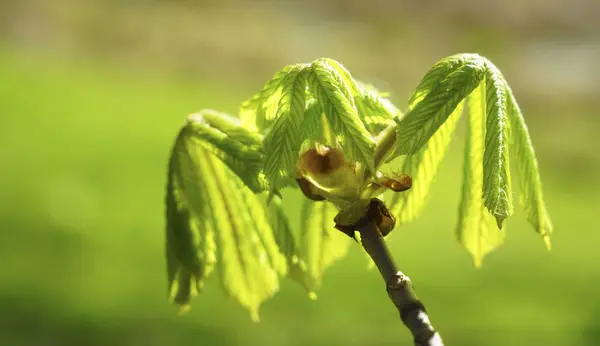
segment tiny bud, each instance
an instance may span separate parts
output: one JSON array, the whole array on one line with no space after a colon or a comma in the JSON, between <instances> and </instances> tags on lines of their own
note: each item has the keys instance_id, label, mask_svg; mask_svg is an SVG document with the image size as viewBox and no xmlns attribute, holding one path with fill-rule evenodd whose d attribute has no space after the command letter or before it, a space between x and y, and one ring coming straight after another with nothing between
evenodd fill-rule
<instances>
[{"instance_id":1,"label":"tiny bud","mask_svg":"<svg viewBox=\"0 0 600 346\"><path fill-rule=\"evenodd\" d=\"M395 178L395 179L384 177L382 184L395 192L400 192L405 191L411 188L412 184L412 180L410 176L406 174L402 174Z\"/></svg>"}]
</instances>

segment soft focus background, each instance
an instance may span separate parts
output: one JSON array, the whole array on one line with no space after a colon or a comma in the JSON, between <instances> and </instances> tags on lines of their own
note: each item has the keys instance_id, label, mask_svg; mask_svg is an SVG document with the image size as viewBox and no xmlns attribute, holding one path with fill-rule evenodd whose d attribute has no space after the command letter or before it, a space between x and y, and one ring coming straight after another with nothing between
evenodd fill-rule
<instances>
[{"instance_id":1,"label":"soft focus background","mask_svg":"<svg viewBox=\"0 0 600 346\"><path fill-rule=\"evenodd\" d=\"M249 2L38 0L5 0L0 3L0 346L137 345L410 345L410 337L384 292L383 282L376 271L368 271L360 248L353 246L347 258L328 271L318 301L310 301L299 285L285 279L280 293L261 308L261 324L252 324L248 314L223 295L214 276L204 293L195 299L193 312L183 317L176 316L176 308L167 303L162 204L167 158L173 137L188 113L207 107L235 113L239 103L254 92L283 65L328 56L343 62L356 77L390 91L400 109L427 69L440 58L459 52L477 52L489 58L503 71L524 111L538 154L549 210L554 222L553 250L549 253L519 211L508 222L508 237L503 247L488 256L478 271L454 237L462 168L463 130L459 131L441 170L424 216L392 235L392 249L403 270L413 277L417 290L447 345L600 345L600 228L597 221L600 210L600 20L600 2L592 0L502 1L457 0L453 1L325 0ZM297 216L297 200L289 199L291 214Z\"/></svg>"}]
</instances>

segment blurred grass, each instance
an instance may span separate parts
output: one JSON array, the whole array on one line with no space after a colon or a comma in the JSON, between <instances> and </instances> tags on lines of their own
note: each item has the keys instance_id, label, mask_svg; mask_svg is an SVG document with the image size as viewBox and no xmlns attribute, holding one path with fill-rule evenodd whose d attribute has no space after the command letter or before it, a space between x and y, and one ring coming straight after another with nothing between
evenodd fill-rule
<instances>
[{"instance_id":1,"label":"blurred grass","mask_svg":"<svg viewBox=\"0 0 600 346\"><path fill-rule=\"evenodd\" d=\"M181 83L159 75L139 74L75 60L68 61L2 48L0 52L0 274L0 345L166 345L170 344L237 345L409 345L410 338L385 294L378 273L366 270L364 255L354 245L348 257L328 271L317 302L310 301L298 285L285 280L280 293L262 307L260 324L251 323L248 315L220 292L216 277L212 277L205 291L193 303L193 311L184 317L175 316L176 309L167 304L163 249L163 191L167 157L172 140L185 115L200 108L215 108L234 113L239 102L255 90L233 85L214 85L209 82ZM578 155L583 166L599 167L598 154L589 149L590 124L565 124L562 131L554 131L555 122L540 120L530 125L538 147L548 204L556 228L552 253L545 250L542 241L523 220L522 212L509 221L506 245L486 258L482 269L475 270L468 255L455 241L453 231L456 220L462 160L462 142L456 139L441 171L424 216L392 235L391 246L402 269L413 278L416 288L448 345L595 345L600 343L600 297L597 290L600 281L597 221L599 184L596 176L566 181L573 169L552 160L555 153L551 143L569 143L565 155ZM290 215L297 220L298 196L286 194Z\"/></svg>"}]
</instances>

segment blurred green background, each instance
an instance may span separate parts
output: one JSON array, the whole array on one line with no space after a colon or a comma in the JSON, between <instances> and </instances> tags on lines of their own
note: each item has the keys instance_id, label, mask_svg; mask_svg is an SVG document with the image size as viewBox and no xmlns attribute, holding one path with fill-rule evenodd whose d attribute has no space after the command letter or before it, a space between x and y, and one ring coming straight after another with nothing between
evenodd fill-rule
<instances>
[{"instance_id":1,"label":"blurred green background","mask_svg":"<svg viewBox=\"0 0 600 346\"><path fill-rule=\"evenodd\" d=\"M438 177L429 203L421 219L393 233L391 247L402 269L413 278L417 290L447 345L600 345L600 234L597 219L600 208L599 96L600 88L600 2L588 0L518 1L489 2L470 0L443 1L321 0L252 2L7 0L0 2L0 346L116 345L410 345L410 337L385 293L377 271L367 271L362 251L353 244L348 257L327 271L318 301L310 301L298 284L284 280L280 293L261 308L261 324L252 324L248 314L223 295L214 276L203 294L195 299L192 312L182 317L167 303L162 204L168 153L174 136L187 114L205 107L235 113L239 104L283 65L328 56L341 61L359 78L391 92L400 109L426 70L440 58L459 52L477 52L491 59L504 73L522 107L537 150L548 205L555 227L552 251L548 253L519 210L507 223L509 233L504 246L487 257L479 271L454 237L462 170L463 129L458 132ZM297 218L297 200L289 199L289 212Z\"/></svg>"}]
</instances>

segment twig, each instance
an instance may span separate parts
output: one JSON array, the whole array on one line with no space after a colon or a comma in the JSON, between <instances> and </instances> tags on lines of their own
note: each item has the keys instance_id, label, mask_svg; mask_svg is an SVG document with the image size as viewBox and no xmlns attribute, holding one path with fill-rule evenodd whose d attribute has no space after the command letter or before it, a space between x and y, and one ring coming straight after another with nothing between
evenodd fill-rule
<instances>
[{"instance_id":1,"label":"twig","mask_svg":"<svg viewBox=\"0 0 600 346\"><path fill-rule=\"evenodd\" d=\"M440 336L433 327L428 317L427 313L423 304L418 298L414 291L410 278L397 269L398 268L377 226L377 217L380 221L382 216L372 215L374 211L380 212L379 208L371 208L365 218L356 226L361 235L362 245L374 262L379 270L385 282L388 295L398 310L403 322L410 330L414 338L415 346L443 346L443 342Z\"/></svg>"}]
</instances>

